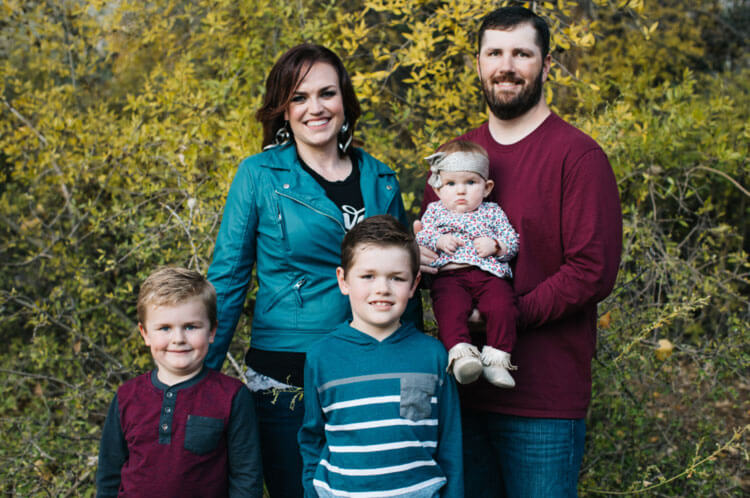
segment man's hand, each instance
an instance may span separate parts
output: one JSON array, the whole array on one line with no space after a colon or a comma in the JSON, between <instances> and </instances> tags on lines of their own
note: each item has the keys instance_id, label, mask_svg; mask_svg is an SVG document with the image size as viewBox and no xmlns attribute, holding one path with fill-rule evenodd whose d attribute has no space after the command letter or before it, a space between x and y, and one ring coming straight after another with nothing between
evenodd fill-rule
<instances>
[{"instance_id":1,"label":"man's hand","mask_svg":"<svg viewBox=\"0 0 750 498\"><path fill-rule=\"evenodd\" d=\"M473 240L473 245L476 250L479 257L484 258L495 255L499 256L504 253L502 245L495 240L491 238L485 237L480 237Z\"/></svg>"},{"instance_id":2,"label":"man's hand","mask_svg":"<svg viewBox=\"0 0 750 498\"><path fill-rule=\"evenodd\" d=\"M428 248L419 245L420 253L420 271L424 274L437 274L438 269L430 266L429 265L437 259L438 255L433 251ZM422 222L416 219L413 224L413 230L415 235L422 230Z\"/></svg>"}]
</instances>

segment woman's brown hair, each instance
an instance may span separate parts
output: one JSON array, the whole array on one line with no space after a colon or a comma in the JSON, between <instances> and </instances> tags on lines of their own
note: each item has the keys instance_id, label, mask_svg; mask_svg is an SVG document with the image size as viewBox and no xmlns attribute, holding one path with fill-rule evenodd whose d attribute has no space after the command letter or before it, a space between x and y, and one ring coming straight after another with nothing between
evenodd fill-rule
<instances>
[{"instance_id":1,"label":"woman's brown hair","mask_svg":"<svg viewBox=\"0 0 750 498\"><path fill-rule=\"evenodd\" d=\"M338 75L348 130L347 134L353 134L354 126L361 113L361 109L350 78L341 60L334 52L323 46L307 43L303 43L290 49L280 57L271 69L266 81L266 91L263 104L257 112L256 117L263 125L263 147L273 144L276 134L284 125L284 112L288 107L296 89L311 67L317 62L323 62L331 65L336 71Z\"/></svg>"}]
</instances>

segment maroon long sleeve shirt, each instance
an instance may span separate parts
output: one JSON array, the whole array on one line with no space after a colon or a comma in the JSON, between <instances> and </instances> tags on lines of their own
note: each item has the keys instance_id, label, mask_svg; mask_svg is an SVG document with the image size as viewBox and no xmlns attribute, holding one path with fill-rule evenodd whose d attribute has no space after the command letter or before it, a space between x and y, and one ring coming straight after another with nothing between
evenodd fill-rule
<instances>
[{"instance_id":1,"label":"maroon long sleeve shirt","mask_svg":"<svg viewBox=\"0 0 750 498\"><path fill-rule=\"evenodd\" d=\"M610 293L614 285L619 264L622 241L622 221L618 190L612 169L605 154L595 141L553 113L538 128L519 142L502 146L492 138L487 123L459 138L480 144L487 150L490 160L490 175L496 184L488 199L497 202L506 213L520 237L520 247L517 259L513 260L514 288L519 298L520 324L516 346L512 352L512 362L519 367L513 374L517 386L512 389L499 389L482 380L461 388L462 404L473 409L530 417L583 418L591 398L591 365L596 343L597 304ZM425 189L423 209L438 197L429 185Z\"/></svg>"}]
</instances>

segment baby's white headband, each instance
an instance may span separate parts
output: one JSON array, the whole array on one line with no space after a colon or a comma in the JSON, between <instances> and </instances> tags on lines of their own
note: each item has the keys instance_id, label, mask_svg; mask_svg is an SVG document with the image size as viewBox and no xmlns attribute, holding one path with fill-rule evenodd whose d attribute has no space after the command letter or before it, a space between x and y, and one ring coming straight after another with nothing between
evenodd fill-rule
<instances>
[{"instance_id":1,"label":"baby's white headband","mask_svg":"<svg viewBox=\"0 0 750 498\"><path fill-rule=\"evenodd\" d=\"M473 172L478 174L487 181L489 174L489 162L488 158L481 154L473 152L456 151L451 153L437 152L425 158L430 165L431 176L428 180L428 184L436 190L443 186L440 176L440 171L455 172Z\"/></svg>"}]
</instances>

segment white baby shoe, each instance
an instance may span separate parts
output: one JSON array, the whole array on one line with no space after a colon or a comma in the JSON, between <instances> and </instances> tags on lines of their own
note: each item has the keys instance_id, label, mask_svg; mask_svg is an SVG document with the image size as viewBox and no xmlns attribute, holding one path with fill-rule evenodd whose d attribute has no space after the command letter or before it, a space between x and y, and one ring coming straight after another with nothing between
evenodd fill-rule
<instances>
[{"instance_id":1,"label":"white baby shoe","mask_svg":"<svg viewBox=\"0 0 750 498\"><path fill-rule=\"evenodd\" d=\"M484 366L482 372L486 380L497 387L506 388L510 388L515 387L515 382L508 370L515 370L518 368L510 363L510 353L505 352L494 348L490 346L485 345L482 350L480 357L481 361Z\"/></svg>"},{"instance_id":2,"label":"white baby shoe","mask_svg":"<svg viewBox=\"0 0 750 498\"><path fill-rule=\"evenodd\" d=\"M448 366L447 371L452 372L457 382L464 384L472 383L478 379L484 369L480 357L479 351L474 345L466 343L458 343L451 348L448 353Z\"/></svg>"}]
</instances>

